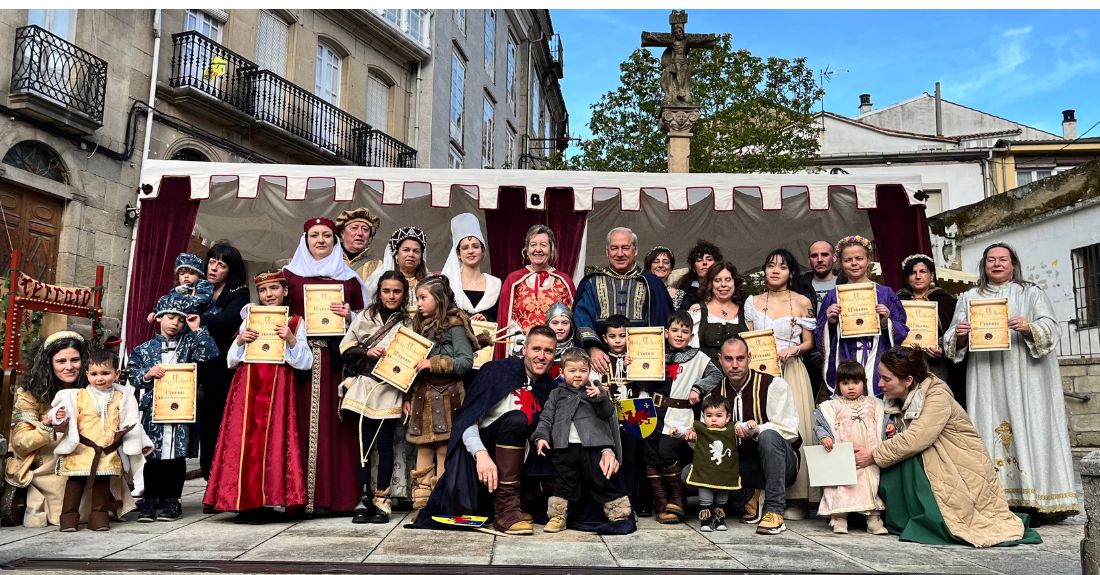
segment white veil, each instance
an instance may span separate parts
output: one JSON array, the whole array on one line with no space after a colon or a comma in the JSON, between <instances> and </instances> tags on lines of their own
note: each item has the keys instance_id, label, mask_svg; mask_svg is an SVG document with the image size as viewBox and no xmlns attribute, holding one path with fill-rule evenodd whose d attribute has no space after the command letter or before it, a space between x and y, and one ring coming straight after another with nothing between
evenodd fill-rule
<instances>
[{"instance_id":1,"label":"white veil","mask_svg":"<svg viewBox=\"0 0 1100 575\"><path fill-rule=\"evenodd\" d=\"M450 223L452 239L452 245L445 263L440 274L447 277L455 297L456 306L470 314L479 313L496 305L499 298L501 287L501 280L487 273L485 275L485 291L480 301L475 303L471 302L462 289L461 276L462 264L457 253L457 248L462 239L469 237L478 238L487 254L487 243L476 216L470 213L463 213L453 217Z\"/></svg>"}]
</instances>

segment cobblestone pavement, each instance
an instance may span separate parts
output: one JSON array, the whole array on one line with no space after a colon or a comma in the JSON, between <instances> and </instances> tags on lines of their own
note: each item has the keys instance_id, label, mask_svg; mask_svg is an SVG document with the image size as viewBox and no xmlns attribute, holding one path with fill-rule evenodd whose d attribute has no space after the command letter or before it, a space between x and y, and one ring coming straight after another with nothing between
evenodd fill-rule
<instances>
[{"instance_id":1,"label":"cobblestone pavement","mask_svg":"<svg viewBox=\"0 0 1100 575\"><path fill-rule=\"evenodd\" d=\"M572 531L544 535L538 526L533 537L500 537L474 532L404 530L404 519L383 525L354 525L348 517L256 525L233 524L234 514L202 515L200 503L205 483L200 479L185 484L184 517L176 522L137 523L131 513L127 522L113 523L110 533L89 532L59 533L55 527L38 529L18 527L0 528L0 564L23 558L52 559L63 558L149 560L212 560L414 564L549 565L567 566L786 570L791 571L1073 575L1082 573L1079 548L1084 530L1084 518L1075 517L1065 523L1041 528L1042 544L1009 548L975 549L959 546L930 546L901 542L894 536L873 536L854 529L849 535L833 535L823 519L788 521L788 532L775 536L755 535L753 527L732 523L726 532L700 533L696 521L678 525L660 525L650 518L640 519L638 532L624 536L604 536Z\"/></svg>"}]
</instances>

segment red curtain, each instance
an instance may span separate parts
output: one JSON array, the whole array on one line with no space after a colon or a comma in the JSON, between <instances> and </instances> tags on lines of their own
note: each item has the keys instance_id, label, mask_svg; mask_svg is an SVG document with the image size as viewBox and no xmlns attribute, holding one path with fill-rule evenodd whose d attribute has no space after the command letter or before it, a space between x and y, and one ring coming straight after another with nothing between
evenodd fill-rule
<instances>
[{"instance_id":1,"label":"red curtain","mask_svg":"<svg viewBox=\"0 0 1100 575\"><path fill-rule=\"evenodd\" d=\"M874 235L878 261L882 267L884 284L895 290L902 288L906 279L902 277L901 264L902 260L912 254L922 253L931 256L931 243L924 205L910 205L908 197L902 186L877 186L877 208L868 210L871 227Z\"/></svg>"},{"instance_id":2,"label":"red curtain","mask_svg":"<svg viewBox=\"0 0 1100 575\"><path fill-rule=\"evenodd\" d=\"M189 178L164 178L161 183L157 199L141 200L133 265L130 273L131 283L126 306L127 329L124 335L124 345L128 351L152 338L154 334L154 324L149 324L146 320L147 315L154 310L157 299L175 285L174 261L176 256L187 249L196 221L199 202L190 200L191 188Z\"/></svg>"},{"instance_id":3,"label":"red curtain","mask_svg":"<svg viewBox=\"0 0 1100 575\"><path fill-rule=\"evenodd\" d=\"M570 278L575 270L583 236L587 213L574 211L572 190L568 188L550 188L542 199L546 204L544 210L530 210L526 208L526 191L522 188L500 188L497 210L485 210L486 233L491 263L491 273L502 279L525 264L521 254L527 230L534 224L545 224L554 231L557 244L557 255L555 267Z\"/></svg>"}]
</instances>

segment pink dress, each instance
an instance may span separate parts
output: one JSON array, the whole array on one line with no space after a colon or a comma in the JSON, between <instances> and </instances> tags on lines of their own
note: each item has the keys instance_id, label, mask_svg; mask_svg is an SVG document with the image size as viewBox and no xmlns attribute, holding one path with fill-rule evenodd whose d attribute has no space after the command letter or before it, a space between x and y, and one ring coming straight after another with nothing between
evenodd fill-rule
<instances>
[{"instance_id":1,"label":"pink dress","mask_svg":"<svg viewBox=\"0 0 1100 575\"><path fill-rule=\"evenodd\" d=\"M880 399L864 396L853 401L837 396L819 405L819 409L835 443L852 443L854 447L864 447L871 450L881 444L884 417L883 404ZM853 485L825 487L817 514L825 516L855 512L884 511L884 503L878 495L880 469L874 464L857 470L857 483Z\"/></svg>"}]
</instances>

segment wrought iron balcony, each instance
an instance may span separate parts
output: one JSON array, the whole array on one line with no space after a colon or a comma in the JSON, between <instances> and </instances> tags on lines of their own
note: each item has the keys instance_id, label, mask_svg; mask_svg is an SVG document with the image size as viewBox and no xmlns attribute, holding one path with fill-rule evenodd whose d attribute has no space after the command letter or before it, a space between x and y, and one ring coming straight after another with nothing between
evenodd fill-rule
<instances>
[{"instance_id":1,"label":"wrought iron balcony","mask_svg":"<svg viewBox=\"0 0 1100 575\"><path fill-rule=\"evenodd\" d=\"M406 145L275 73L260 68L254 63L195 31L173 34L173 50L171 86L195 88L263 122L292 134L342 159L361 165L381 167L415 167L416 150Z\"/></svg>"},{"instance_id":2,"label":"wrought iron balcony","mask_svg":"<svg viewBox=\"0 0 1100 575\"><path fill-rule=\"evenodd\" d=\"M549 48L551 59L551 64L558 79L562 79L564 75L564 48L559 34L553 34L549 40Z\"/></svg>"},{"instance_id":3,"label":"wrought iron balcony","mask_svg":"<svg viewBox=\"0 0 1100 575\"><path fill-rule=\"evenodd\" d=\"M36 25L17 28L10 88L12 107L23 109L49 120L58 121L75 131L89 133L102 125L107 79L107 62Z\"/></svg>"},{"instance_id":4,"label":"wrought iron balcony","mask_svg":"<svg viewBox=\"0 0 1100 575\"><path fill-rule=\"evenodd\" d=\"M196 31L189 31L173 35L173 50L171 75L169 82L172 87L190 87L201 91L240 109L248 100L249 87L246 74L257 70L257 65Z\"/></svg>"}]
</instances>

